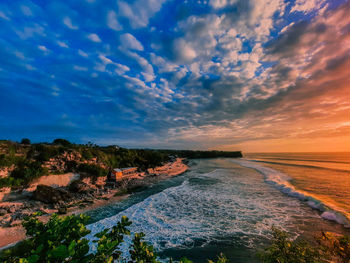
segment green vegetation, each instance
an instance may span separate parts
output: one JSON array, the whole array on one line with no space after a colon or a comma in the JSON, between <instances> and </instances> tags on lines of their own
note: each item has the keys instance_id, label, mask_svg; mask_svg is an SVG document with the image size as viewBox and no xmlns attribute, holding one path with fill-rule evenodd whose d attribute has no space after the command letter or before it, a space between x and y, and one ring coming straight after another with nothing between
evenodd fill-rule
<instances>
[{"instance_id":1,"label":"green vegetation","mask_svg":"<svg viewBox=\"0 0 350 263\"><path fill-rule=\"evenodd\" d=\"M318 247L311 246L308 242L304 241L292 241L287 233L276 228L272 228L273 232L272 244L261 254L261 258L264 263L308 263L327 262L322 260L322 256Z\"/></svg>"},{"instance_id":2,"label":"green vegetation","mask_svg":"<svg viewBox=\"0 0 350 263\"><path fill-rule=\"evenodd\" d=\"M21 144L30 145L31 143L30 139L26 138L24 138L21 140Z\"/></svg>"},{"instance_id":3,"label":"green vegetation","mask_svg":"<svg viewBox=\"0 0 350 263\"><path fill-rule=\"evenodd\" d=\"M322 232L322 236L318 240L318 242L330 259L331 258L336 261L334 262L345 263L349 263L350 261L350 236L346 235L337 235L333 233L327 233Z\"/></svg>"},{"instance_id":4,"label":"green vegetation","mask_svg":"<svg viewBox=\"0 0 350 263\"><path fill-rule=\"evenodd\" d=\"M241 152L205 151L173 150L128 149L115 146L108 146L104 147L89 143L85 145L78 144L74 144L65 139L56 139L51 143L31 143L29 139L25 138L19 143L8 141L0 141L0 168L11 168L9 177L5 178L0 178L0 187L24 187L32 181L37 178L48 173L81 172L93 177L106 176L111 168L133 167L137 167L142 171L159 166L175 157L192 158L242 157ZM55 165L49 162L57 163L60 165Z\"/></svg>"},{"instance_id":5,"label":"green vegetation","mask_svg":"<svg viewBox=\"0 0 350 263\"><path fill-rule=\"evenodd\" d=\"M48 173L48 169L43 167L40 162L24 160L25 161L20 161L17 165L17 167L12 171L11 176L11 177L22 181L23 185L26 185L34 179L42 176L47 174Z\"/></svg>"},{"instance_id":6,"label":"green vegetation","mask_svg":"<svg viewBox=\"0 0 350 263\"><path fill-rule=\"evenodd\" d=\"M51 143L54 145L60 145L66 147L72 146L71 145L71 144L68 140L64 139L62 139L58 138L60 139L56 139Z\"/></svg>"},{"instance_id":7,"label":"green vegetation","mask_svg":"<svg viewBox=\"0 0 350 263\"><path fill-rule=\"evenodd\" d=\"M100 166L94 164L90 164L82 163L76 167L76 171L78 172L85 173L92 175L93 175L96 177L107 176L108 174L108 170L103 168Z\"/></svg>"},{"instance_id":8,"label":"green vegetation","mask_svg":"<svg viewBox=\"0 0 350 263\"><path fill-rule=\"evenodd\" d=\"M321 238L317 238L313 244L304 240L292 240L290 236L287 233L276 228L272 228L273 234L272 243L264 252L260 253L260 257L263 263L318 263L327 262L350 263L350 236L342 235L338 235L331 233L326 233L322 232Z\"/></svg>"},{"instance_id":9,"label":"green vegetation","mask_svg":"<svg viewBox=\"0 0 350 263\"><path fill-rule=\"evenodd\" d=\"M65 262L78 263L112 263L115 259L119 262L140 263L159 263L159 261L153 247L145 242L143 233L136 233L129 248L129 252L130 256L129 260L120 250L120 246L124 241L124 237L130 235L128 227L132 224L126 216L122 217L120 222L111 229L106 229L95 235L96 240L92 241L97 244L97 249L91 254L88 239L84 238L91 232L85 227L88 221L88 217L83 215L59 216L54 213L46 224L42 222L38 219L38 213L24 219L23 225L28 238L13 248L2 251L0 255L1 262L8 263L61 263ZM217 263L226 263L226 258L220 254ZM191 261L184 259L181 263L190 263ZM208 262L214 263L212 260Z\"/></svg>"},{"instance_id":10,"label":"green vegetation","mask_svg":"<svg viewBox=\"0 0 350 263\"><path fill-rule=\"evenodd\" d=\"M34 214L24 219L23 224L28 238L12 248L0 252L0 262L9 263L38 263L42 262L55 263L71 262L78 263L110 263L117 259L118 262L139 263L158 263L159 261L153 247L144 240L145 235L142 233L136 233L133 238L129 248L129 258L120 251L120 247L124 241L125 236L131 235L128 228L131 224L127 217L123 217L112 229L106 229L95 235L95 240L93 241L97 247L94 252L90 252L89 242L86 236L91 232L86 227L89 218L84 215L59 216L54 213L46 224L39 220L39 214ZM350 259L350 236L344 236L327 233L322 233L322 237L318 239L313 245L307 241L292 240L287 233L276 228L272 228L273 236L271 241L271 245L264 250L259 256L264 263L312 263L331 262L348 263ZM227 259L221 253L216 262L219 263L226 263ZM184 263L193 263L189 260L184 258L179 262ZM208 259L208 263L214 263L214 262Z\"/></svg>"}]
</instances>

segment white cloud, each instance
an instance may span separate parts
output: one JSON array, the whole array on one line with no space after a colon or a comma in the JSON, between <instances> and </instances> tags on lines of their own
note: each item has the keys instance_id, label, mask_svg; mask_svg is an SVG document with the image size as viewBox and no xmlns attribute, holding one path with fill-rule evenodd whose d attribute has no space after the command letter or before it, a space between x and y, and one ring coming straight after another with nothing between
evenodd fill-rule
<instances>
[{"instance_id":1,"label":"white cloud","mask_svg":"<svg viewBox=\"0 0 350 263\"><path fill-rule=\"evenodd\" d=\"M79 55L83 57L88 57L88 54L85 52L79 49L78 52Z\"/></svg>"},{"instance_id":2,"label":"white cloud","mask_svg":"<svg viewBox=\"0 0 350 263\"><path fill-rule=\"evenodd\" d=\"M120 36L120 40L123 48L126 49L131 49L139 51L143 51L144 49L144 48L140 42L132 35L129 33L125 33L127 34L123 34Z\"/></svg>"},{"instance_id":3,"label":"white cloud","mask_svg":"<svg viewBox=\"0 0 350 263\"><path fill-rule=\"evenodd\" d=\"M290 12L302 12L307 13L313 11L317 9L321 9L321 8L325 2L325 0L296 0L295 4L291 10Z\"/></svg>"},{"instance_id":4,"label":"white cloud","mask_svg":"<svg viewBox=\"0 0 350 263\"><path fill-rule=\"evenodd\" d=\"M167 0L136 0L134 3L130 4L126 2L122 1L119 1L118 4L119 15L128 18L132 27L135 28L145 27L149 24L149 19L155 15L161 8L162 4Z\"/></svg>"},{"instance_id":5,"label":"white cloud","mask_svg":"<svg viewBox=\"0 0 350 263\"><path fill-rule=\"evenodd\" d=\"M63 23L69 28L73 30L75 30L79 29L79 27L72 24L71 18L70 17L66 17L63 19Z\"/></svg>"},{"instance_id":6,"label":"white cloud","mask_svg":"<svg viewBox=\"0 0 350 263\"><path fill-rule=\"evenodd\" d=\"M127 72L130 71L130 68L124 65L118 63L114 63L114 64L116 67L115 71L118 75L122 75Z\"/></svg>"},{"instance_id":7,"label":"white cloud","mask_svg":"<svg viewBox=\"0 0 350 263\"><path fill-rule=\"evenodd\" d=\"M180 38L182 39L177 39L174 43L174 48L178 58L180 61L189 62L193 60L196 56L196 51L192 48L190 43L187 43L184 39Z\"/></svg>"},{"instance_id":8,"label":"white cloud","mask_svg":"<svg viewBox=\"0 0 350 263\"><path fill-rule=\"evenodd\" d=\"M23 60L26 58L24 54L22 52L16 51L14 53L15 56Z\"/></svg>"},{"instance_id":9,"label":"white cloud","mask_svg":"<svg viewBox=\"0 0 350 263\"><path fill-rule=\"evenodd\" d=\"M126 54L130 57L134 59L135 59L142 69L144 71L140 73L144 76L144 77L147 82L153 81L155 78L153 67L146 59L137 54L138 53L128 51Z\"/></svg>"},{"instance_id":10,"label":"white cloud","mask_svg":"<svg viewBox=\"0 0 350 263\"><path fill-rule=\"evenodd\" d=\"M107 26L112 29L118 31L122 30L122 26L120 24L117 19L117 16L115 12L111 10L111 11L108 12L107 17Z\"/></svg>"},{"instance_id":11,"label":"white cloud","mask_svg":"<svg viewBox=\"0 0 350 263\"><path fill-rule=\"evenodd\" d=\"M27 6L22 6L20 7L22 12L25 16L33 16L32 10Z\"/></svg>"},{"instance_id":12,"label":"white cloud","mask_svg":"<svg viewBox=\"0 0 350 263\"><path fill-rule=\"evenodd\" d=\"M174 71L177 67L177 65L168 61L167 61L163 58L154 54L155 53L151 53L150 55L152 64L158 67L158 72L161 73L166 72L170 72Z\"/></svg>"},{"instance_id":13,"label":"white cloud","mask_svg":"<svg viewBox=\"0 0 350 263\"><path fill-rule=\"evenodd\" d=\"M4 12L0 11L0 18L4 19L9 21L11 19L7 16L6 16Z\"/></svg>"},{"instance_id":14,"label":"white cloud","mask_svg":"<svg viewBox=\"0 0 350 263\"><path fill-rule=\"evenodd\" d=\"M217 9L226 7L227 5L231 5L237 2L237 0L210 0L209 3L213 8Z\"/></svg>"},{"instance_id":15,"label":"white cloud","mask_svg":"<svg viewBox=\"0 0 350 263\"><path fill-rule=\"evenodd\" d=\"M65 48L69 48L69 47L65 42L61 41L57 41L57 44L61 47Z\"/></svg>"},{"instance_id":16,"label":"white cloud","mask_svg":"<svg viewBox=\"0 0 350 263\"><path fill-rule=\"evenodd\" d=\"M100 53L99 58L102 62L103 63L97 63L95 69L99 71L106 71L106 66L110 64L115 66L114 71L116 73L119 75L123 75L125 72L130 71L130 68L122 64L117 63L113 61L109 58L102 54L101 55Z\"/></svg>"},{"instance_id":17,"label":"white cloud","mask_svg":"<svg viewBox=\"0 0 350 263\"><path fill-rule=\"evenodd\" d=\"M282 15L284 13L285 5L283 0L268 0L266 1L254 1L253 7L250 13L248 20L249 25L253 28L252 33L256 36L257 40L261 40L265 41L269 35L271 30L274 25L274 17L273 19L274 14L278 12Z\"/></svg>"},{"instance_id":18,"label":"white cloud","mask_svg":"<svg viewBox=\"0 0 350 263\"><path fill-rule=\"evenodd\" d=\"M77 71L88 71L88 68L87 67L83 67L76 65L74 65L73 69Z\"/></svg>"},{"instance_id":19,"label":"white cloud","mask_svg":"<svg viewBox=\"0 0 350 263\"><path fill-rule=\"evenodd\" d=\"M43 27L38 25L38 24L33 25L35 26L29 27L24 27L22 31L18 30L15 31L18 36L22 39L25 40L32 37L36 35L45 36L44 28Z\"/></svg>"},{"instance_id":20,"label":"white cloud","mask_svg":"<svg viewBox=\"0 0 350 263\"><path fill-rule=\"evenodd\" d=\"M93 33L92 33L88 35L87 34L87 38L92 41L95 42L99 43L100 41L101 43L101 40L97 34Z\"/></svg>"},{"instance_id":21,"label":"white cloud","mask_svg":"<svg viewBox=\"0 0 350 263\"><path fill-rule=\"evenodd\" d=\"M47 47L43 45L39 45L38 48L39 50L43 51L45 55L49 54L50 52L50 50L46 48Z\"/></svg>"}]
</instances>

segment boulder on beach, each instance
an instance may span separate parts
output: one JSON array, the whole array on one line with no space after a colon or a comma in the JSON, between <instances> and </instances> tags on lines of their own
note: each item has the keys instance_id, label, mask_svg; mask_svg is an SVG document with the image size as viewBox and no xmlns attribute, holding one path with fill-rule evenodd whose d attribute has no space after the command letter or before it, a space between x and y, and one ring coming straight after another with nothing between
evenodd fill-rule
<instances>
[{"instance_id":1,"label":"boulder on beach","mask_svg":"<svg viewBox=\"0 0 350 263\"><path fill-rule=\"evenodd\" d=\"M78 180L74 181L68 187L71 192L76 193L81 193L86 194L95 192L94 191L94 189L93 189L87 184L82 181Z\"/></svg>"},{"instance_id":2,"label":"boulder on beach","mask_svg":"<svg viewBox=\"0 0 350 263\"><path fill-rule=\"evenodd\" d=\"M63 202L68 201L72 199L72 195L66 190L62 188L55 188L50 186L44 185L38 185L37 188L34 193L33 198L36 200L44 202L49 204Z\"/></svg>"}]
</instances>

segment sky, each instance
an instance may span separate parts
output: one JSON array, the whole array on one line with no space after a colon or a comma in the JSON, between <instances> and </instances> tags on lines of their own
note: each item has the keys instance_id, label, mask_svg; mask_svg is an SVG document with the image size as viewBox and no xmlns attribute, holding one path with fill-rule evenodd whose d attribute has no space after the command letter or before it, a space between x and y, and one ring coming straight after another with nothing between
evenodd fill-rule
<instances>
[{"instance_id":1,"label":"sky","mask_svg":"<svg viewBox=\"0 0 350 263\"><path fill-rule=\"evenodd\" d=\"M350 1L344 0L196 0L77 0L1 0L0 7L0 139L17 140L28 136L33 142L51 141L56 138L64 138L77 143L91 142L103 145L117 144L126 147L192 149L240 150L249 152L350 151Z\"/></svg>"}]
</instances>

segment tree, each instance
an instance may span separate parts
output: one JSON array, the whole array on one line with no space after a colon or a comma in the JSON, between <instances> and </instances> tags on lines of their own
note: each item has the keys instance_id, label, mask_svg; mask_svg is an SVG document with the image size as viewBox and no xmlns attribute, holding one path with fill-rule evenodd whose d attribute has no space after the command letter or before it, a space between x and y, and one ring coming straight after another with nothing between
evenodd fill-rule
<instances>
[{"instance_id":1,"label":"tree","mask_svg":"<svg viewBox=\"0 0 350 263\"><path fill-rule=\"evenodd\" d=\"M31 143L30 139L26 138L24 138L21 140L21 144L28 145L32 144Z\"/></svg>"},{"instance_id":2,"label":"tree","mask_svg":"<svg viewBox=\"0 0 350 263\"><path fill-rule=\"evenodd\" d=\"M71 146L71 144L68 140L59 138L57 139L55 139L52 143L52 144L57 145L61 145L65 147Z\"/></svg>"}]
</instances>

